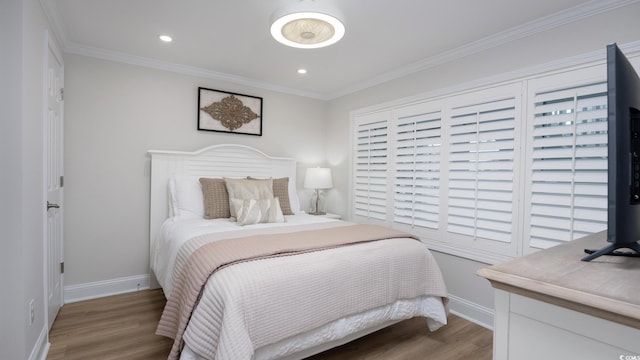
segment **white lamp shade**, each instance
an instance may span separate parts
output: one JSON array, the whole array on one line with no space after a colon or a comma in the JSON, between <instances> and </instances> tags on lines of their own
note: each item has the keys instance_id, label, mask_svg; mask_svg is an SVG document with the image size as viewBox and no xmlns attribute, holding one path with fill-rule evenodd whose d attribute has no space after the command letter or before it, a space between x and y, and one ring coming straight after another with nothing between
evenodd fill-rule
<instances>
[{"instance_id":1,"label":"white lamp shade","mask_svg":"<svg viewBox=\"0 0 640 360\"><path fill-rule=\"evenodd\" d=\"M332 177L330 168L323 168L317 167L315 168L308 168L306 171L304 185L305 188L316 189L327 189L332 188Z\"/></svg>"}]
</instances>

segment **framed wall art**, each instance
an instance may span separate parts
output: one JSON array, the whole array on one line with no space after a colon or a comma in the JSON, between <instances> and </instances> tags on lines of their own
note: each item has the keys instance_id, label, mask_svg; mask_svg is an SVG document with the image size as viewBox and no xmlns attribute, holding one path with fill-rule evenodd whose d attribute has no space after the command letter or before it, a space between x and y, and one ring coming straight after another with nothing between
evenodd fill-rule
<instances>
[{"instance_id":1,"label":"framed wall art","mask_svg":"<svg viewBox=\"0 0 640 360\"><path fill-rule=\"evenodd\" d=\"M199 87L198 90L198 130L253 135L262 136L262 98L253 96Z\"/></svg>"}]
</instances>

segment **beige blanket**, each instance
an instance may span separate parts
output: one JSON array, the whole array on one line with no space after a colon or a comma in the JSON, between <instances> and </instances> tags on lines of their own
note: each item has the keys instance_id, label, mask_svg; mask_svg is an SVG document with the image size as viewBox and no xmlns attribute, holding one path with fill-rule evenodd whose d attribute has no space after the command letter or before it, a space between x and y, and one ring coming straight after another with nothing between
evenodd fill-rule
<instances>
[{"instance_id":1,"label":"beige blanket","mask_svg":"<svg viewBox=\"0 0 640 360\"><path fill-rule=\"evenodd\" d=\"M204 284L212 273L225 266L234 263L268 257L288 255L298 253L333 248L345 245L390 238L402 238L411 237L411 235L387 228L371 225L352 225L340 227L283 234L274 234L236 238L228 240L217 241L204 245L194 252L186 263L182 266L182 270L177 277L174 287L158 327L157 334L175 338L171 358L177 357L183 345L182 335L187 325L194 307L198 302ZM438 280L429 285L430 293L445 297L446 293L438 270L436 276L431 277ZM201 342L207 342L207 336L196 336ZM422 286L417 286L421 289L415 295L422 294L424 290ZM368 300L363 300L362 304L368 304ZM413 283L409 286L415 287Z\"/></svg>"}]
</instances>

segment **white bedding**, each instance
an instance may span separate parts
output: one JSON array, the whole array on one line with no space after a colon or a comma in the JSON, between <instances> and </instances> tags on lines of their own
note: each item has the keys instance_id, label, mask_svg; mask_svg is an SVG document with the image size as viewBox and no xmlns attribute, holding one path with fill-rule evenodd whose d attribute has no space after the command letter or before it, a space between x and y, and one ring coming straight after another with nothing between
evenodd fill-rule
<instances>
[{"instance_id":1,"label":"white bedding","mask_svg":"<svg viewBox=\"0 0 640 360\"><path fill-rule=\"evenodd\" d=\"M376 329L401 320L417 316L427 317L427 326L433 331L446 323L446 310L440 297L423 296L418 298L398 300L388 305L344 317L324 325L273 343L258 347L253 355L253 359L273 359L287 357L298 358L299 354L311 355L304 350L321 346L326 343L335 343L352 334L364 334L369 329ZM176 217L169 219L163 224L151 255L151 264L158 280L168 297L172 289L171 277L176 255L181 245L195 236L215 232L226 232L267 228L337 221L332 219L304 214L286 216L286 223L260 224L242 227L227 219L206 220L190 218L182 220ZM237 264L223 269L216 273L217 279L216 286L233 283L236 279L256 271L263 272L282 266L273 264L284 260L280 258L275 258ZM323 252L313 252L299 255L299 263L315 264L325 261ZM182 354L182 359L202 359L189 349L188 332L185 337L186 347ZM377 244L368 244L369 251L376 251ZM335 249L326 251L340 251Z\"/></svg>"},{"instance_id":2,"label":"white bedding","mask_svg":"<svg viewBox=\"0 0 640 360\"><path fill-rule=\"evenodd\" d=\"M158 282L163 289L167 298L170 294L172 289L172 284L170 280L176 256L181 246L190 239L197 236L210 233L218 233L254 229L259 229L327 222L339 221L325 217L309 215L304 213L300 213L296 215L285 215L286 223L264 223L245 226L241 226L229 219L219 219L207 220L200 218L187 217L187 218L174 217L167 219L162 225L158 237L154 243L152 243L150 263Z\"/></svg>"},{"instance_id":3,"label":"white bedding","mask_svg":"<svg viewBox=\"0 0 640 360\"><path fill-rule=\"evenodd\" d=\"M256 349L254 356L254 360L291 359L302 359L307 357L343 344L375 331L391 325L399 321L409 319L417 316L426 317L425 323L432 332L446 324L446 312L440 297L425 297L423 298L397 301L391 305L355 314L327 324L323 326L273 344ZM199 356L186 345L179 359L184 360L207 360Z\"/></svg>"}]
</instances>

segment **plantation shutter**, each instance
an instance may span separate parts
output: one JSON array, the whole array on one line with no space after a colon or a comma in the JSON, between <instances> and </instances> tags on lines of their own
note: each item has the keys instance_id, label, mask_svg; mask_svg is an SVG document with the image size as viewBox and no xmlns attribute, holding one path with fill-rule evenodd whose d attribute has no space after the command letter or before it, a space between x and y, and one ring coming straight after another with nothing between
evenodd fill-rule
<instances>
[{"instance_id":1,"label":"plantation shutter","mask_svg":"<svg viewBox=\"0 0 640 360\"><path fill-rule=\"evenodd\" d=\"M396 223L425 228L437 229L439 222L440 181L441 145L441 111L421 113L407 115L399 115L395 121L394 164L395 169L394 180L394 186L393 221Z\"/></svg>"},{"instance_id":2,"label":"plantation shutter","mask_svg":"<svg viewBox=\"0 0 640 360\"><path fill-rule=\"evenodd\" d=\"M532 135L528 137L531 144L529 149L530 185L529 246L537 248L546 248L562 242L571 240L606 229L607 223L607 92L606 81L587 84L563 87L533 93L531 124Z\"/></svg>"},{"instance_id":3,"label":"plantation shutter","mask_svg":"<svg viewBox=\"0 0 640 360\"><path fill-rule=\"evenodd\" d=\"M488 263L494 263L605 230L607 226L607 116L606 65L594 64L540 74L518 80L399 104L395 102L376 111L356 114L352 117L351 200L351 215L356 222L383 223L417 234L431 249Z\"/></svg>"},{"instance_id":4,"label":"plantation shutter","mask_svg":"<svg viewBox=\"0 0 640 360\"><path fill-rule=\"evenodd\" d=\"M454 107L451 111L449 134L448 208L447 232L506 243L512 242L513 232L514 165L515 153L516 97L508 97L501 99L483 102L471 105Z\"/></svg>"},{"instance_id":5,"label":"plantation shutter","mask_svg":"<svg viewBox=\"0 0 640 360\"><path fill-rule=\"evenodd\" d=\"M355 155L354 164L354 215L373 219L386 220L387 209L386 198L388 156L388 131L389 121L386 116L388 112L380 114L374 114L357 118L355 124L355 132L354 151Z\"/></svg>"}]
</instances>

